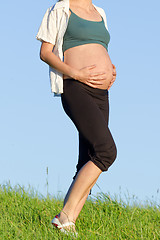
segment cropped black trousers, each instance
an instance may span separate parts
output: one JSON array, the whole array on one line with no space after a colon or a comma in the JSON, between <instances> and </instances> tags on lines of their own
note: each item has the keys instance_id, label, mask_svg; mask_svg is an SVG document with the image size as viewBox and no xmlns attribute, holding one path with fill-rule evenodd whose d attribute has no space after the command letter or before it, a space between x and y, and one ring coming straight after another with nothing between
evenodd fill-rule
<instances>
[{"instance_id":1,"label":"cropped black trousers","mask_svg":"<svg viewBox=\"0 0 160 240\"><path fill-rule=\"evenodd\" d=\"M79 134L79 151L78 162L76 166L76 172L73 178L74 179L81 168L90 160L99 168L103 171L107 171L112 164L115 160L117 155L117 149L114 141L110 131L108 127L109 115L109 94L108 90L90 87L90 86L74 79L70 78L71 79L63 79L63 92L61 95L61 100L64 111L73 122L77 129Z\"/></svg>"}]
</instances>

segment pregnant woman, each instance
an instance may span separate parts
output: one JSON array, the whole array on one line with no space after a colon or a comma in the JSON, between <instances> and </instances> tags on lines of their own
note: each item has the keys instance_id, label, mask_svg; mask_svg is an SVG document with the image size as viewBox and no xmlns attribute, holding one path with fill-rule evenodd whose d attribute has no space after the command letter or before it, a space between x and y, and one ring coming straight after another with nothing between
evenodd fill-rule
<instances>
[{"instance_id":1,"label":"pregnant woman","mask_svg":"<svg viewBox=\"0 0 160 240\"><path fill-rule=\"evenodd\" d=\"M53 218L52 222L53 226L65 233L72 232L76 235L75 224L76 220L91 190L101 173L107 171L116 159L117 151L115 143L108 127L109 109L109 90L116 78L116 71L115 67L111 62L108 52L108 44L110 40L110 35L108 31L106 16L103 9L94 5L91 0L61 0L47 10L43 19L36 38L42 42L40 53L40 58L49 65L51 85L51 91L54 92L54 96L60 96L64 111L73 122L79 133L79 155L76 173L65 197L64 202L63 209ZM64 159L67 161L70 159Z\"/></svg>"}]
</instances>

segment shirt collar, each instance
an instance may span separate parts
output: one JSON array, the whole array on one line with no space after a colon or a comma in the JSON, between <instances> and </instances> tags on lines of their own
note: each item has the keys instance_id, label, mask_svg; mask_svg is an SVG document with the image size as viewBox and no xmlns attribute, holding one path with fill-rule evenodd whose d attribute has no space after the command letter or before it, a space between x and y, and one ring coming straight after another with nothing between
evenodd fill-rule
<instances>
[{"instance_id":1,"label":"shirt collar","mask_svg":"<svg viewBox=\"0 0 160 240\"><path fill-rule=\"evenodd\" d=\"M54 10L62 8L64 8L64 10L67 14L69 10L69 0L61 0L59 1L53 6Z\"/></svg>"}]
</instances>

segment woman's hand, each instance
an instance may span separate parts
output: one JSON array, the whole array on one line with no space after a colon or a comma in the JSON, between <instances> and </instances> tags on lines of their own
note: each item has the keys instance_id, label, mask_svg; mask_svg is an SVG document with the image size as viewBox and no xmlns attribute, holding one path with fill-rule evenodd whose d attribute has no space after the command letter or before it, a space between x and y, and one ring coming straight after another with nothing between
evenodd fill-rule
<instances>
[{"instance_id":1,"label":"woman's hand","mask_svg":"<svg viewBox=\"0 0 160 240\"><path fill-rule=\"evenodd\" d=\"M112 64L113 68L113 79L111 81L109 87L108 85L108 90L109 90L115 81L116 77L116 68L114 64Z\"/></svg>"},{"instance_id":2,"label":"woman's hand","mask_svg":"<svg viewBox=\"0 0 160 240\"><path fill-rule=\"evenodd\" d=\"M102 85L103 80L105 81L107 76L106 73L107 72L102 71L104 72L95 72L93 73L92 71L95 67L96 69L96 64L93 65L91 65L83 68L79 70L78 69L78 73L75 79L80 81L86 84L87 84L92 87L96 88L98 84L99 85Z\"/></svg>"}]
</instances>

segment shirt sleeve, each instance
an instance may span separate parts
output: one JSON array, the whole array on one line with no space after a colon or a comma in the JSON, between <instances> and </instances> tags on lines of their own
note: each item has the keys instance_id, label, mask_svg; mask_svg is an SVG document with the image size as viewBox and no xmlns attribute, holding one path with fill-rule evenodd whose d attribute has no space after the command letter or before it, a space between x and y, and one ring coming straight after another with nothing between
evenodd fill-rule
<instances>
[{"instance_id":1,"label":"shirt sleeve","mask_svg":"<svg viewBox=\"0 0 160 240\"><path fill-rule=\"evenodd\" d=\"M50 43L54 45L55 45L57 34L56 17L56 11L54 11L54 6L53 6L49 8L48 8L43 18L37 34L36 37L36 39L42 42L43 41L49 42Z\"/></svg>"}]
</instances>

